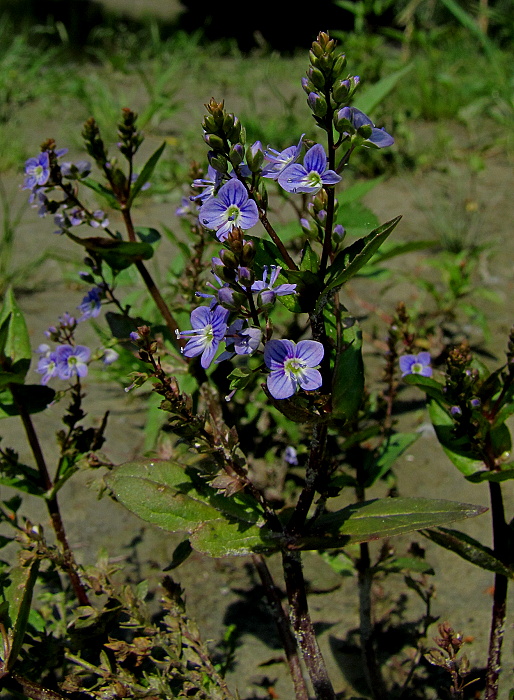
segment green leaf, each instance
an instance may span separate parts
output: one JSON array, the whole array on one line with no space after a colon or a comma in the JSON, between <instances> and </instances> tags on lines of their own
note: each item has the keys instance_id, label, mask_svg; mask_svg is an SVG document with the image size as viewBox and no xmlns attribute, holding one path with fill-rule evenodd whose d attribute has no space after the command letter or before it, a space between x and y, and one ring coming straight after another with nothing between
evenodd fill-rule
<instances>
[{"instance_id":1,"label":"green leaf","mask_svg":"<svg viewBox=\"0 0 514 700\"><path fill-rule=\"evenodd\" d=\"M340 207L337 214L336 223L342 225L345 229L347 235L355 237L364 237L370 230L378 227L380 223L376 215L367 207L359 201L355 201L343 207Z\"/></svg>"},{"instance_id":2,"label":"green leaf","mask_svg":"<svg viewBox=\"0 0 514 700\"><path fill-rule=\"evenodd\" d=\"M436 400L430 399L428 403L428 411L438 439L445 453L452 462L466 478L477 474L484 471L484 462L470 451L458 450L455 447L455 439L453 434L454 422L452 417L448 411Z\"/></svg>"},{"instance_id":3,"label":"green leaf","mask_svg":"<svg viewBox=\"0 0 514 700\"><path fill-rule=\"evenodd\" d=\"M115 272L125 269L135 262L149 259L153 256L154 252L153 246L146 242L134 242L122 241L99 237L80 238L68 232L67 236L83 247L92 255L100 258L106 262Z\"/></svg>"},{"instance_id":4,"label":"green leaf","mask_svg":"<svg viewBox=\"0 0 514 700\"><path fill-rule=\"evenodd\" d=\"M30 611L34 585L37 578L39 560L34 558L29 560L24 566L16 566L10 570L7 581L3 583L2 590L0 594L2 601L2 619L7 630L10 643L10 647L7 658L3 658L4 666L3 671L9 671L15 662L23 644L28 619Z\"/></svg>"},{"instance_id":5,"label":"green leaf","mask_svg":"<svg viewBox=\"0 0 514 700\"><path fill-rule=\"evenodd\" d=\"M56 392L51 388L47 386L37 385L31 385L13 384L11 388L6 390L0 391L0 419L15 416L20 414L19 405L21 403L27 413L32 414L45 410L54 399ZM18 403L15 403L12 393L14 390Z\"/></svg>"},{"instance_id":6,"label":"green leaf","mask_svg":"<svg viewBox=\"0 0 514 700\"><path fill-rule=\"evenodd\" d=\"M360 91L353 102L353 106L368 115L371 113L394 88L399 81L408 73L412 70L414 64L412 63L383 78L376 83Z\"/></svg>"},{"instance_id":7,"label":"green leaf","mask_svg":"<svg viewBox=\"0 0 514 700\"><path fill-rule=\"evenodd\" d=\"M137 227L135 230L136 234L141 241L145 243L152 244L157 243L161 238L161 234L155 228L149 227Z\"/></svg>"},{"instance_id":8,"label":"green leaf","mask_svg":"<svg viewBox=\"0 0 514 700\"><path fill-rule=\"evenodd\" d=\"M89 178L81 179L81 183L101 196L109 205L112 209L119 210L121 208L119 203L111 189L100 183L96 181Z\"/></svg>"},{"instance_id":9,"label":"green leaf","mask_svg":"<svg viewBox=\"0 0 514 700\"><path fill-rule=\"evenodd\" d=\"M328 271L328 281L327 285L323 291L323 297L325 297L331 292L339 288L359 271L371 258L377 251L393 230L401 219L401 215L386 223L374 230L367 236L357 241L338 254Z\"/></svg>"},{"instance_id":10,"label":"green leaf","mask_svg":"<svg viewBox=\"0 0 514 700\"><path fill-rule=\"evenodd\" d=\"M351 505L339 511L322 515L315 522L312 532L294 542L294 546L300 549L322 549L343 547L349 544L357 543L394 536L451 522L460 519L476 516L486 511L485 507L443 500L416 498L385 498Z\"/></svg>"},{"instance_id":11,"label":"green leaf","mask_svg":"<svg viewBox=\"0 0 514 700\"><path fill-rule=\"evenodd\" d=\"M443 386L434 379L417 374L410 374L403 377L403 381L407 384L417 386L425 392L430 397L439 402L444 402Z\"/></svg>"},{"instance_id":12,"label":"green leaf","mask_svg":"<svg viewBox=\"0 0 514 700\"><path fill-rule=\"evenodd\" d=\"M365 381L364 374L364 365L362 355L362 332L356 319L347 313L342 315L341 322L342 327L341 336L341 344L338 348L333 375L332 392L332 415L336 418L351 420L355 417L362 402Z\"/></svg>"},{"instance_id":13,"label":"green leaf","mask_svg":"<svg viewBox=\"0 0 514 700\"><path fill-rule=\"evenodd\" d=\"M239 495L227 498L206 484L197 470L174 461L142 460L123 464L114 470L107 478L107 483L116 498L129 510L147 522L154 524L168 531L193 533L201 524L224 517L237 520L243 523L262 524L262 515L255 500L246 495Z\"/></svg>"},{"instance_id":14,"label":"green leaf","mask_svg":"<svg viewBox=\"0 0 514 700\"><path fill-rule=\"evenodd\" d=\"M439 528L424 530L420 533L442 547L455 553L464 559L483 569L512 578L514 578L514 571L502 563L494 554L493 550L483 545L478 541L466 534L457 530L437 527Z\"/></svg>"},{"instance_id":15,"label":"green leaf","mask_svg":"<svg viewBox=\"0 0 514 700\"><path fill-rule=\"evenodd\" d=\"M280 545L279 537L270 532L267 527L263 527L240 521L232 522L222 518L201 524L194 532L191 537L191 544L195 550L213 557L242 556L254 553L270 553L279 549Z\"/></svg>"},{"instance_id":16,"label":"green leaf","mask_svg":"<svg viewBox=\"0 0 514 700\"><path fill-rule=\"evenodd\" d=\"M349 205L360 200L378 184L383 181L385 176L382 175L372 179L367 179L359 181L346 188L343 192L339 193L337 197L340 208L338 212L342 211L341 207L345 208Z\"/></svg>"},{"instance_id":17,"label":"green leaf","mask_svg":"<svg viewBox=\"0 0 514 700\"><path fill-rule=\"evenodd\" d=\"M141 172L134 183L131 185L130 196L127 206L130 207L143 186L149 181L167 143L163 142L159 148L152 154L144 166Z\"/></svg>"},{"instance_id":18,"label":"green leaf","mask_svg":"<svg viewBox=\"0 0 514 700\"><path fill-rule=\"evenodd\" d=\"M383 477L392 467L394 463L408 447L414 443L419 437L420 433L395 433L382 445L377 457L371 464L365 466L365 476L364 487L369 488L379 479Z\"/></svg>"},{"instance_id":19,"label":"green leaf","mask_svg":"<svg viewBox=\"0 0 514 700\"><path fill-rule=\"evenodd\" d=\"M230 385L229 387L231 391L245 388L251 380L254 375L253 371L246 367L242 366L238 367L231 371L227 378L230 380Z\"/></svg>"},{"instance_id":20,"label":"green leaf","mask_svg":"<svg viewBox=\"0 0 514 700\"><path fill-rule=\"evenodd\" d=\"M320 260L317 254L312 248L309 242L310 241L306 241L302 252L302 256L300 264L300 270L304 271L307 270L313 273L317 273L319 269Z\"/></svg>"},{"instance_id":21,"label":"green leaf","mask_svg":"<svg viewBox=\"0 0 514 700\"><path fill-rule=\"evenodd\" d=\"M28 331L24 317L16 302L12 289L8 289L5 294L4 300L0 314L0 388L8 383L23 383L30 366L32 353Z\"/></svg>"}]
</instances>

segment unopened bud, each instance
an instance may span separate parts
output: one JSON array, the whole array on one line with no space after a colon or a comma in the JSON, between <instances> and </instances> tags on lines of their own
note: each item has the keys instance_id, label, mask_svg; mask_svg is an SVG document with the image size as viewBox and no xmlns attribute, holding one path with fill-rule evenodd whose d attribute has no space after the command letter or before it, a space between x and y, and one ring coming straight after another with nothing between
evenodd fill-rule
<instances>
[{"instance_id":1,"label":"unopened bud","mask_svg":"<svg viewBox=\"0 0 514 700\"><path fill-rule=\"evenodd\" d=\"M222 138L215 134L209 133L211 134L204 134L204 140L213 150L218 151L225 152L225 144Z\"/></svg>"},{"instance_id":2,"label":"unopened bud","mask_svg":"<svg viewBox=\"0 0 514 700\"><path fill-rule=\"evenodd\" d=\"M255 257L256 251L255 244L251 241L247 241L244 245L242 251L241 257L241 261L243 265L247 265L251 263Z\"/></svg>"},{"instance_id":3,"label":"unopened bud","mask_svg":"<svg viewBox=\"0 0 514 700\"><path fill-rule=\"evenodd\" d=\"M307 71L307 75L309 79L317 89L324 89L325 85L325 78L322 72L316 68L312 67Z\"/></svg>"},{"instance_id":4,"label":"unopened bud","mask_svg":"<svg viewBox=\"0 0 514 700\"><path fill-rule=\"evenodd\" d=\"M320 117L324 117L327 112L327 105L326 101L324 97L315 92L311 92L308 97L307 101L310 108L315 116Z\"/></svg>"},{"instance_id":5,"label":"unopened bud","mask_svg":"<svg viewBox=\"0 0 514 700\"><path fill-rule=\"evenodd\" d=\"M239 263L236 257L232 251L226 249L220 250L220 259L222 260L223 264L226 268L237 269Z\"/></svg>"}]
</instances>

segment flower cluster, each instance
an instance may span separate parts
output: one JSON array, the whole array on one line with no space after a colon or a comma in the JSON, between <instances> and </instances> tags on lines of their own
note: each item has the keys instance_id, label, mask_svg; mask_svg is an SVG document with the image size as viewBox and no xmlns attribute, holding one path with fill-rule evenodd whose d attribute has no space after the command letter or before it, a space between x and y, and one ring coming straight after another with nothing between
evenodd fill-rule
<instances>
[{"instance_id":1,"label":"flower cluster","mask_svg":"<svg viewBox=\"0 0 514 700\"><path fill-rule=\"evenodd\" d=\"M81 205L76 198L74 188L72 183L86 178L91 171L91 165L89 161L81 160L75 163L69 162L58 162L67 153L68 148L56 149L54 141L50 140L43 145L43 150L38 156L28 159L25 164L25 179L22 188L30 190L29 202L38 209L39 216L44 217L48 214L54 215L54 221L57 227L55 233L62 234L71 228L85 223L94 228L105 228L109 227L109 221L104 211L100 209L90 212ZM64 195L61 199L54 199L55 193Z\"/></svg>"},{"instance_id":2,"label":"flower cluster","mask_svg":"<svg viewBox=\"0 0 514 700\"><path fill-rule=\"evenodd\" d=\"M63 380L70 380L75 376L81 378L87 375L88 371L88 364L91 354L90 350L87 346L79 345L62 344L52 351L48 345L40 345L38 349L40 357L36 371L42 375L41 384L47 384L52 378L56 377Z\"/></svg>"}]
</instances>

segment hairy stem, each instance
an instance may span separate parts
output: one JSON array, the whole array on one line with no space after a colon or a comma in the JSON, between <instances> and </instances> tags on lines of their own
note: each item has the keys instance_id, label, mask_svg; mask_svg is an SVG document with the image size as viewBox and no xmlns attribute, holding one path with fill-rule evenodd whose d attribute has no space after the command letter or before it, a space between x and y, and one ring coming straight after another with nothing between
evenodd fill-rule
<instances>
[{"instance_id":1,"label":"hairy stem","mask_svg":"<svg viewBox=\"0 0 514 700\"><path fill-rule=\"evenodd\" d=\"M289 612L291 623L314 689L316 700L336 700L336 698L321 651L319 647L309 613L300 553L291 551L282 551L284 577L289 601Z\"/></svg>"},{"instance_id":2,"label":"hairy stem","mask_svg":"<svg viewBox=\"0 0 514 700\"><path fill-rule=\"evenodd\" d=\"M77 565L67 539L65 530L56 494L45 500L55 534L63 552L64 568L69 578L78 601L81 606L90 604L85 588L77 572ZM16 385L11 384L10 389L24 427L28 442L34 457L43 487L48 492L52 491L53 486L39 440L29 413L17 393Z\"/></svg>"},{"instance_id":3,"label":"hairy stem","mask_svg":"<svg viewBox=\"0 0 514 700\"><path fill-rule=\"evenodd\" d=\"M264 558L262 555L252 555L254 565L265 589L268 601L286 656L293 683L295 694L295 700L309 700L308 692L305 680L303 675L295 639L292 633L288 618L283 609L279 593L275 585L268 567Z\"/></svg>"}]
</instances>

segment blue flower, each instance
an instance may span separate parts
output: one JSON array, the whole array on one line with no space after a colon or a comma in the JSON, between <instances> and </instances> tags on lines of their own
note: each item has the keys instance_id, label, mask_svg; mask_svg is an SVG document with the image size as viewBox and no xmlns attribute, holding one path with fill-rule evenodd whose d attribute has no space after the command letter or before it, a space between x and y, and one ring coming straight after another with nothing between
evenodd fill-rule
<instances>
[{"instance_id":1,"label":"blue flower","mask_svg":"<svg viewBox=\"0 0 514 700\"><path fill-rule=\"evenodd\" d=\"M229 232L235 227L247 230L253 227L259 220L259 215L256 203L249 198L247 190L238 179L231 179L221 187L216 197L211 197L205 201L200 210L199 215L200 222L205 228L216 231L217 240L224 241L227 237Z\"/></svg>"},{"instance_id":2,"label":"blue flower","mask_svg":"<svg viewBox=\"0 0 514 700\"><path fill-rule=\"evenodd\" d=\"M399 358L399 365L403 377L410 374L418 374L427 377L432 377L432 369L430 365L431 357L429 352L422 352L417 355L410 354L404 355Z\"/></svg>"},{"instance_id":3,"label":"blue flower","mask_svg":"<svg viewBox=\"0 0 514 700\"><path fill-rule=\"evenodd\" d=\"M100 287L95 287L88 291L88 293L83 297L82 301L77 308L82 312L79 322L93 318L95 318L101 313L101 302L103 294L103 289Z\"/></svg>"},{"instance_id":4,"label":"blue flower","mask_svg":"<svg viewBox=\"0 0 514 700\"><path fill-rule=\"evenodd\" d=\"M55 373L61 380L70 380L73 376L82 377L87 376L88 370L88 362L90 358L91 352L87 346L79 345L74 346L68 345L59 345L53 353L56 363Z\"/></svg>"},{"instance_id":5,"label":"blue flower","mask_svg":"<svg viewBox=\"0 0 514 700\"><path fill-rule=\"evenodd\" d=\"M191 185L194 189L202 189L203 191L199 194L191 198L192 201L196 201L203 202L212 197L221 184L223 178L222 174L210 165L209 164L206 178L199 178L194 180Z\"/></svg>"},{"instance_id":6,"label":"blue flower","mask_svg":"<svg viewBox=\"0 0 514 700\"><path fill-rule=\"evenodd\" d=\"M57 356L54 350L52 353L48 345L40 345L38 349L40 356L36 371L42 375L41 380L41 384L46 385L52 377L53 378L57 373Z\"/></svg>"},{"instance_id":7,"label":"blue flower","mask_svg":"<svg viewBox=\"0 0 514 700\"><path fill-rule=\"evenodd\" d=\"M216 363L218 363L231 358L235 355L251 355L256 351L260 344L262 336L262 331L258 328L248 326L243 328L245 322L241 319L236 319L227 330L225 336L226 350L217 358Z\"/></svg>"},{"instance_id":8,"label":"blue flower","mask_svg":"<svg viewBox=\"0 0 514 700\"><path fill-rule=\"evenodd\" d=\"M296 163L290 165L282 171L278 178L279 185L288 192L293 193L299 193L316 194L325 185L333 185L337 183L342 179L335 171L328 169L328 163L325 151L321 144L316 144L307 152L304 158L303 165Z\"/></svg>"},{"instance_id":9,"label":"blue flower","mask_svg":"<svg viewBox=\"0 0 514 700\"><path fill-rule=\"evenodd\" d=\"M305 340L301 341L297 344L289 340L271 340L266 343L264 351L264 360L267 367L271 370L267 380L267 387L272 397L276 399L285 399L290 397L300 388L309 391L317 389L322 385L322 377L317 368L324 355L323 345L319 341Z\"/></svg>"},{"instance_id":10,"label":"blue flower","mask_svg":"<svg viewBox=\"0 0 514 700\"><path fill-rule=\"evenodd\" d=\"M187 357L194 357L201 354L201 366L205 369L209 367L215 355L220 343L224 339L227 329L227 319L230 311L219 306L212 309L208 307L198 307L192 311L190 318L192 329L187 331L177 332L177 337L191 337L183 349L183 354Z\"/></svg>"},{"instance_id":11,"label":"blue flower","mask_svg":"<svg viewBox=\"0 0 514 700\"><path fill-rule=\"evenodd\" d=\"M282 151L278 151L269 147L264 152L264 157L270 164L265 166L262 171L262 177L277 180L282 171L286 168L299 160L301 154L304 134L303 133L297 145L288 147Z\"/></svg>"},{"instance_id":12,"label":"blue flower","mask_svg":"<svg viewBox=\"0 0 514 700\"><path fill-rule=\"evenodd\" d=\"M33 190L35 187L44 185L48 182L50 174L49 155L47 151L42 151L37 157L28 159L25 164L25 173L26 177L22 189L29 189Z\"/></svg>"},{"instance_id":13,"label":"blue flower","mask_svg":"<svg viewBox=\"0 0 514 700\"><path fill-rule=\"evenodd\" d=\"M382 148L390 146L394 143L394 138L383 129L377 128L369 117L361 111L354 107L344 107L337 113L336 120L339 121L343 120L348 121L356 134L363 127L370 127L370 135L364 139L364 143L370 143L377 148ZM345 131L342 133L349 133Z\"/></svg>"},{"instance_id":14,"label":"blue flower","mask_svg":"<svg viewBox=\"0 0 514 700\"><path fill-rule=\"evenodd\" d=\"M282 268L279 266L272 265L269 282L267 281L268 273L268 266L263 266L263 279L253 283L251 287L252 292L260 293L260 304L269 304L275 301L276 296L283 296L296 293L297 284L281 284L276 287L274 285L280 273Z\"/></svg>"}]
</instances>

